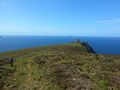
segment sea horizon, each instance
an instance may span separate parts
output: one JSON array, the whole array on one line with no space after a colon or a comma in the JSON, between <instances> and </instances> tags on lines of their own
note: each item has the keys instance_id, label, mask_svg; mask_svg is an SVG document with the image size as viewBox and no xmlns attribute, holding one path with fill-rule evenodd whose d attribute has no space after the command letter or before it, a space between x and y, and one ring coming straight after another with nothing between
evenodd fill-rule
<instances>
[{"instance_id":1,"label":"sea horizon","mask_svg":"<svg viewBox=\"0 0 120 90\"><path fill-rule=\"evenodd\" d=\"M69 35L0 35L0 36L4 37L3 36L7 37L5 36L13 36L11 37L16 36L16 37L19 36L17 37L21 36L20 37L22 36L25 37L23 36L27 37L31 36L36 37L96 37L100 38L98 37L103 38L120 38L120 36L85 36L77 35L79 36Z\"/></svg>"},{"instance_id":2,"label":"sea horizon","mask_svg":"<svg viewBox=\"0 0 120 90\"><path fill-rule=\"evenodd\" d=\"M119 55L120 53L120 46L119 48L120 44L120 37L99 37L91 36L93 37L89 36L30 36L32 35L27 36L21 35L23 36L19 35L2 35L1 34L2 38L0 38L0 52L6 52L10 51L19 50L27 48L39 47L52 45L63 44L73 42L77 40L78 39L83 42L85 42L89 43L92 48L99 54L112 54Z\"/></svg>"}]
</instances>

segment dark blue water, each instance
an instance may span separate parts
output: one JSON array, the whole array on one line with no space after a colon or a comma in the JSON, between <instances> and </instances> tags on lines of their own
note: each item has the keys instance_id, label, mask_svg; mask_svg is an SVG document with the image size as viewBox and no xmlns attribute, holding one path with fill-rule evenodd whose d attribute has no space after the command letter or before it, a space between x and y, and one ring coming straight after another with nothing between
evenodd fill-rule
<instances>
[{"instance_id":1,"label":"dark blue water","mask_svg":"<svg viewBox=\"0 0 120 90\"><path fill-rule=\"evenodd\" d=\"M45 37L39 36L2 36L4 37L0 38L0 52L4 52L14 50L20 49L33 47L38 46L44 46L57 44L61 44L68 43L74 41L79 38L82 41L88 42L93 48L97 53L102 54L120 54L120 38L116 37L51 37L43 36Z\"/></svg>"}]
</instances>

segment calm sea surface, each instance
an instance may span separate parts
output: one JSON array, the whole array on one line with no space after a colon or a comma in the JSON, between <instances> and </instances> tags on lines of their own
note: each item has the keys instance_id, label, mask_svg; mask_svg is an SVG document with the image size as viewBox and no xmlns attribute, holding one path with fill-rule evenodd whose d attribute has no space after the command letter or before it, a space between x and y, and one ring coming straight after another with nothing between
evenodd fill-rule
<instances>
[{"instance_id":1,"label":"calm sea surface","mask_svg":"<svg viewBox=\"0 0 120 90\"><path fill-rule=\"evenodd\" d=\"M82 41L88 42L93 48L97 53L102 54L120 54L120 38L116 37L56 37L40 36L2 36L4 37L0 38L0 52L4 52L13 50L17 50L20 49L33 47L38 46L44 46L58 44L62 44L71 42L76 40L79 39Z\"/></svg>"}]
</instances>

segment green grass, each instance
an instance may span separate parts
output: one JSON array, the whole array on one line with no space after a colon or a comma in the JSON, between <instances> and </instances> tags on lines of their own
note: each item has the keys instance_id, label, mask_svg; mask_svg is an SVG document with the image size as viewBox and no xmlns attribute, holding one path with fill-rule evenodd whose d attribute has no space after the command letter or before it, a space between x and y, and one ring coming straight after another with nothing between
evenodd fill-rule
<instances>
[{"instance_id":1,"label":"green grass","mask_svg":"<svg viewBox=\"0 0 120 90\"><path fill-rule=\"evenodd\" d=\"M71 44L58 45L42 47L39 47L21 50L8 52L6 53L0 53L0 60L3 60L12 56L13 56L17 59L14 63L14 67L11 68L9 64L1 66L0 67L0 89L3 90L120 90L120 56L110 55L100 55L93 53L89 53L89 51L83 46L79 43L69 43Z\"/></svg>"}]
</instances>

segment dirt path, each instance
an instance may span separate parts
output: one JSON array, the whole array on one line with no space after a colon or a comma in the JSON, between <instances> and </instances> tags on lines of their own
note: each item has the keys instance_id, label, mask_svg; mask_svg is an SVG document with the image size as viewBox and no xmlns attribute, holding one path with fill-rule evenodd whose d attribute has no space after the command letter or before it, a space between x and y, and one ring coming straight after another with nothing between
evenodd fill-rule
<instances>
[{"instance_id":1,"label":"dirt path","mask_svg":"<svg viewBox=\"0 0 120 90\"><path fill-rule=\"evenodd\" d=\"M36 67L32 62L31 57L30 59L26 66L28 71L28 74L26 75L26 79L24 83L25 85L25 86L24 90L38 90L38 85L39 87L38 83L39 84L37 79L36 81L36 76L39 75L36 71Z\"/></svg>"},{"instance_id":2,"label":"dirt path","mask_svg":"<svg viewBox=\"0 0 120 90\"><path fill-rule=\"evenodd\" d=\"M34 86L36 81L35 81L33 73L34 73L34 67L33 69L32 65L30 61L27 65L28 73L26 77L26 79L25 83L26 89L24 90L33 90Z\"/></svg>"}]
</instances>

